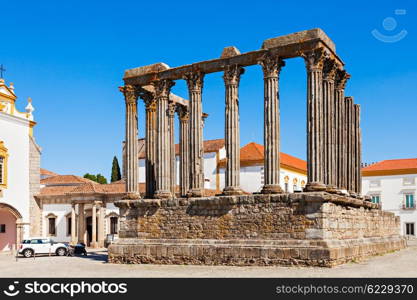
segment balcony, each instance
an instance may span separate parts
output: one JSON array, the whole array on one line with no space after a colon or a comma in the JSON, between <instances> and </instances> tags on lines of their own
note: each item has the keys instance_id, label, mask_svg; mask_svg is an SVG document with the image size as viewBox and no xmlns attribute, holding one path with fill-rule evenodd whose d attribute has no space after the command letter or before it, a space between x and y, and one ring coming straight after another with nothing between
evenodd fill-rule
<instances>
[{"instance_id":1,"label":"balcony","mask_svg":"<svg viewBox=\"0 0 417 300\"><path fill-rule=\"evenodd\" d=\"M405 204L402 205L402 209L405 210L415 210L416 208L415 202L412 206L408 206Z\"/></svg>"}]
</instances>

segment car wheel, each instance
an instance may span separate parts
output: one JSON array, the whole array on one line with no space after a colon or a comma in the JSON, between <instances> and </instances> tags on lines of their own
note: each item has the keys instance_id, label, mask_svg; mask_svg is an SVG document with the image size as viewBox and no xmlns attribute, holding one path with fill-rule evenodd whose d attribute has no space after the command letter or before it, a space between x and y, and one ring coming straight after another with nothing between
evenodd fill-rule
<instances>
[{"instance_id":1,"label":"car wheel","mask_svg":"<svg viewBox=\"0 0 417 300\"><path fill-rule=\"evenodd\" d=\"M66 249L64 248L59 248L56 250L56 254L59 256L64 256L66 253Z\"/></svg>"},{"instance_id":2,"label":"car wheel","mask_svg":"<svg viewBox=\"0 0 417 300\"><path fill-rule=\"evenodd\" d=\"M29 249L25 249L23 252L24 257L29 258L33 255L33 250Z\"/></svg>"}]
</instances>

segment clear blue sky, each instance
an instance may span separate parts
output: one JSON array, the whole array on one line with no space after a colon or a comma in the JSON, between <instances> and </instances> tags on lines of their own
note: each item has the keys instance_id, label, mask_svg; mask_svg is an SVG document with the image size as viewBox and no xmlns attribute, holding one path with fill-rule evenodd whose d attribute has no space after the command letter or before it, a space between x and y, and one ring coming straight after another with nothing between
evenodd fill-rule
<instances>
[{"instance_id":1,"label":"clear blue sky","mask_svg":"<svg viewBox=\"0 0 417 300\"><path fill-rule=\"evenodd\" d=\"M63 174L101 173L109 178L112 158L116 154L120 160L121 144L124 137L124 101L118 89L125 69L163 61L172 67L220 56L224 47L234 45L243 52L259 49L264 39L318 27L322 28L336 44L337 50L352 77L347 86L346 95L352 95L362 107L363 157L367 162L393 158L417 157L417 132L416 127L417 105L417 1L340 1L122 1L2 1L0 62L6 67L5 80L15 84L19 109L24 110L27 97L32 96L37 124L35 133L37 141L43 149L42 167ZM306 80L304 62L300 59L291 59L282 71L280 83L282 151L304 158L306 154L305 115ZM252 141L263 143L263 84L260 66L249 67L241 80L240 96L241 110L241 145ZM224 137L224 89L220 72L206 77L203 95L203 110L209 114L204 133L206 139ZM395 43L385 43L375 38L370 32L375 29L390 37L406 29L406 37ZM186 98L185 82L178 82L172 91ZM144 113L141 109L139 133L144 136ZM395 9L405 9L407 14L395 15Z\"/></svg>"}]
</instances>

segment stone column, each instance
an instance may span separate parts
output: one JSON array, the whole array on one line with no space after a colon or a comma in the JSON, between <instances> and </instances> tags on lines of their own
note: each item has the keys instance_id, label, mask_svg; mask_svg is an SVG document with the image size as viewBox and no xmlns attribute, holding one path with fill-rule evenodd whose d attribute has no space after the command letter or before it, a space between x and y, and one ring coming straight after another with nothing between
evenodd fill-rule
<instances>
[{"instance_id":1,"label":"stone column","mask_svg":"<svg viewBox=\"0 0 417 300\"><path fill-rule=\"evenodd\" d=\"M204 193L204 173L203 156L204 152L203 145L202 111L202 91L204 74L200 72L190 72L183 77L186 79L189 93L190 115L189 127L190 131L189 135L190 141L190 185L188 196L193 197L201 197Z\"/></svg>"},{"instance_id":2,"label":"stone column","mask_svg":"<svg viewBox=\"0 0 417 300\"><path fill-rule=\"evenodd\" d=\"M93 248L97 248L97 219L96 208L96 204L97 203L93 202L92 207L92 234L91 245Z\"/></svg>"},{"instance_id":3,"label":"stone column","mask_svg":"<svg viewBox=\"0 0 417 300\"><path fill-rule=\"evenodd\" d=\"M278 82L281 69L285 64L283 60L277 56L268 53L258 62L262 66L264 78L264 162L264 185L261 193L282 193L283 191L280 185L280 123L279 100Z\"/></svg>"},{"instance_id":4,"label":"stone column","mask_svg":"<svg viewBox=\"0 0 417 300\"><path fill-rule=\"evenodd\" d=\"M76 220L75 203L72 203L71 206L71 244L73 244L73 245L77 243L76 224Z\"/></svg>"},{"instance_id":5,"label":"stone column","mask_svg":"<svg viewBox=\"0 0 417 300\"><path fill-rule=\"evenodd\" d=\"M105 202L96 203L98 204L99 213L98 218L98 241L97 243L100 248L104 247L105 231L105 218L106 208L106 204Z\"/></svg>"},{"instance_id":6,"label":"stone column","mask_svg":"<svg viewBox=\"0 0 417 300\"><path fill-rule=\"evenodd\" d=\"M335 84L335 102L337 103L338 111L338 125L337 142L338 146L337 157L337 171L338 177L337 186L340 193L345 190L347 190L347 170L346 166L347 162L346 155L346 124L345 101L345 89L346 83L350 76L346 71L339 69L336 71Z\"/></svg>"},{"instance_id":7,"label":"stone column","mask_svg":"<svg viewBox=\"0 0 417 300\"><path fill-rule=\"evenodd\" d=\"M333 193L337 193L336 182L336 142L335 144L336 136L336 115L337 111L335 105L334 89L335 75L337 65L334 59L327 58L324 62L323 71L323 89L324 123L323 134L324 132L324 149L324 183L327 187L326 191Z\"/></svg>"},{"instance_id":8,"label":"stone column","mask_svg":"<svg viewBox=\"0 0 417 300\"><path fill-rule=\"evenodd\" d=\"M354 127L353 104L353 97L345 97L345 104L346 126L346 162L347 170L346 174L347 188L348 194L355 197L354 188L354 168L355 162L353 157L354 145L354 140L353 136L354 132Z\"/></svg>"},{"instance_id":9,"label":"stone column","mask_svg":"<svg viewBox=\"0 0 417 300\"><path fill-rule=\"evenodd\" d=\"M240 141L239 108L238 88L241 74L243 74L244 69L237 65L229 65L225 67L223 79L225 83L225 134L226 154L225 185L223 192L226 195L238 195L243 193L240 187Z\"/></svg>"},{"instance_id":10,"label":"stone column","mask_svg":"<svg viewBox=\"0 0 417 300\"><path fill-rule=\"evenodd\" d=\"M170 178L169 176L170 184L170 191L173 198L175 198L176 190L176 164L175 141L175 115L176 105L174 102L170 101L168 104L168 119L169 141L169 153L170 167L169 165L170 172L169 170Z\"/></svg>"},{"instance_id":11,"label":"stone column","mask_svg":"<svg viewBox=\"0 0 417 300\"><path fill-rule=\"evenodd\" d=\"M145 148L146 156L145 160L146 194L146 198L153 198L155 190L155 171L156 149L156 102L154 93L149 92L143 89L139 89L139 96L144 100L146 113L146 123L145 144Z\"/></svg>"},{"instance_id":12,"label":"stone column","mask_svg":"<svg viewBox=\"0 0 417 300\"><path fill-rule=\"evenodd\" d=\"M78 206L78 243L85 243L86 245L85 236L85 220L84 207L84 203L79 203Z\"/></svg>"},{"instance_id":13,"label":"stone column","mask_svg":"<svg viewBox=\"0 0 417 300\"><path fill-rule=\"evenodd\" d=\"M126 170L127 168L126 177L126 199L139 199L140 197L138 186L138 147L137 143L138 135L138 126L137 103L138 95L137 90L134 86L128 85L123 86L119 89L123 92L125 98L126 108L126 147L125 145L126 153Z\"/></svg>"},{"instance_id":14,"label":"stone column","mask_svg":"<svg viewBox=\"0 0 417 300\"><path fill-rule=\"evenodd\" d=\"M169 141L168 114L168 101L171 87L175 84L170 80L158 80L153 83L155 90L155 95L157 103L157 122L156 157L156 185L155 198L171 198L170 177L170 152Z\"/></svg>"},{"instance_id":15,"label":"stone column","mask_svg":"<svg viewBox=\"0 0 417 300\"><path fill-rule=\"evenodd\" d=\"M190 169L189 160L190 156L189 151L190 144L189 143L189 108L186 106L177 106L177 111L179 116L180 124L180 174L179 179L181 197L186 197L189 190L190 175L189 171Z\"/></svg>"},{"instance_id":16,"label":"stone column","mask_svg":"<svg viewBox=\"0 0 417 300\"><path fill-rule=\"evenodd\" d=\"M361 190L362 188L361 181L362 183L361 172L361 139L360 118L360 105L358 104L354 104L355 118L355 163L356 161L355 168L355 189L354 191L359 198L362 192Z\"/></svg>"},{"instance_id":17,"label":"stone column","mask_svg":"<svg viewBox=\"0 0 417 300\"><path fill-rule=\"evenodd\" d=\"M325 55L324 50L320 48L303 54L306 63L307 71L307 165L308 181L305 188L305 191L322 191L326 189L326 185L324 184L323 167L323 104L322 81L322 72Z\"/></svg>"}]
</instances>

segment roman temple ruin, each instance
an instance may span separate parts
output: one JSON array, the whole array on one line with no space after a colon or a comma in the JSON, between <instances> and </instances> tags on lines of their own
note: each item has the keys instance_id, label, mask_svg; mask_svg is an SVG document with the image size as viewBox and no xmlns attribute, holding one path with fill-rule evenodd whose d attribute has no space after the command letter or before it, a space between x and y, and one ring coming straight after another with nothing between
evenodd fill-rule
<instances>
[{"instance_id":1,"label":"roman temple ruin","mask_svg":"<svg viewBox=\"0 0 417 300\"><path fill-rule=\"evenodd\" d=\"M218 265L294 265L332 266L353 260L404 248L406 242L399 236L399 219L392 213L381 211L380 206L370 202L361 195L361 147L360 106L354 103L353 97L345 96L345 86L350 76L345 70L343 61L338 57L334 43L321 29L314 29L265 40L260 50L241 53L234 47L224 48L220 58L172 68L162 63L127 70L123 78L125 85L120 88L124 95L126 106L126 196L115 203L120 209L120 239L109 247L109 261L115 263L201 264ZM287 60L296 57L304 57L307 74L307 164L308 180L303 192L284 193L280 186L280 142L279 75ZM245 67L258 65L262 68L264 84L264 185L261 193L245 194L240 187L240 145L238 92L240 79ZM225 86L225 136L227 157L225 175L225 187L221 195L205 196L202 155L204 119L202 91L205 73L222 72ZM141 198L138 188L137 142L138 138L137 109L138 99L143 99L146 107L146 168L146 196ZM174 120L176 113L180 121L180 192L175 193L175 177ZM176 80L186 80L189 93L189 101L177 101L171 90Z\"/></svg>"}]
</instances>

